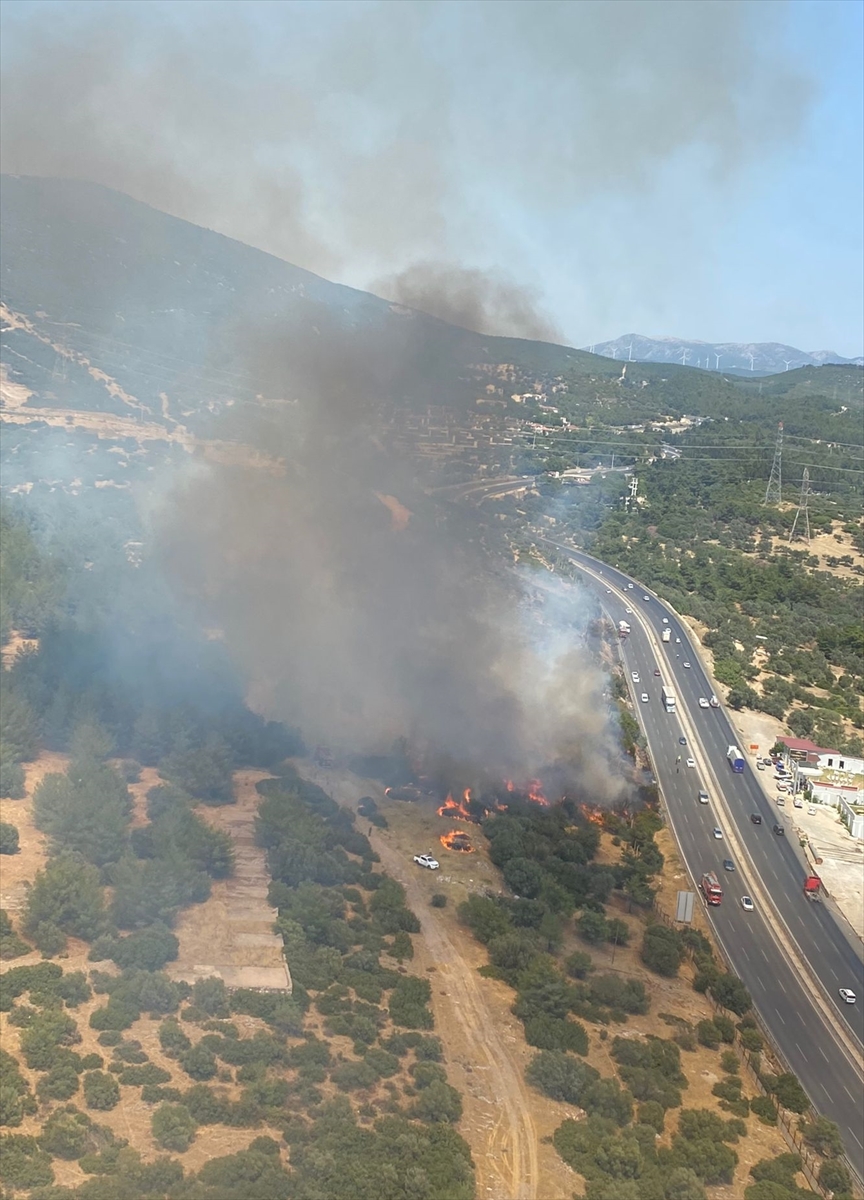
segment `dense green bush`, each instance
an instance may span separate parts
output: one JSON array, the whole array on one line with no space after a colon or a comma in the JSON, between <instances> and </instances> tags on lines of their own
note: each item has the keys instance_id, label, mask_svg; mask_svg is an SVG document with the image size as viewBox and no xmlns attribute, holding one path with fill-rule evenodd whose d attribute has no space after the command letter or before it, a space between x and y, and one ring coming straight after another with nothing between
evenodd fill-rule
<instances>
[{"instance_id":1,"label":"dense green bush","mask_svg":"<svg viewBox=\"0 0 864 1200\"><path fill-rule=\"evenodd\" d=\"M62 855L49 861L44 870L38 872L29 891L23 924L25 936L33 936L39 928L46 925L59 929L64 933L90 941L100 933L104 924L103 895L97 868L72 855Z\"/></svg>"},{"instance_id":2,"label":"dense green bush","mask_svg":"<svg viewBox=\"0 0 864 1200\"><path fill-rule=\"evenodd\" d=\"M544 1050L534 1056L526 1069L525 1075L528 1082L546 1095L553 1099L576 1105L580 1104L582 1095L587 1086L599 1078L599 1073L586 1063L572 1057L565 1052L556 1050L548 1051Z\"/></svg>"},{"instance_id":3,"label":"dense green bush","mask_svg":"<svg viewBox=\"0 0 864 1200\"><path fill-rule=\"evenodd\" d=\"M777 1125L778 1111L777 1106L773 1100L768 1096L758 1096L750 1099L750 1109L759 1119L764 1124L772 1126Z\"/></svg>"},{"instance_id":4,"label":"dense green bush","mask_svg":"<svg viewBox=\"0 0 864 1200\"><path fill-rule=\"evenodd\" d=\"M35 1137L13 1134L0 1137L0 1180L14 1190L24 1190L46 1186L53 1183L54 1177L50 1154L40 1147L39 1143Z\"/></svg>"},{"instance_id":5,"label":"dense green bush","mask_svg":"<svg viewBox=\"0 0 864 1200\"><path fill-rule=\"evenodd\" d=\"M654 924L647 927L643 936L641 955L642 960L650 969L663 976L670 977L676 976L685 954L681 937L679 933L660 924Z\"/></svg>"},{"instance_id":6,"label":"dense green bush","mask_svg":"<svg viewBox=\"0 0 864 1200\"><path fill-rule=\"evenodd\" d=\"M525 1038L529 1045L546 1050L568 1050L581 1055L588 1054L588 1036L584 1026L578 1022L541 1013L525 1020Z\"/></svg>"},{"instance_id":7,"label":"dense green bush","mask_svg":"<svg viewBox=\"0 0 864 1200\"><path fill-rule=\"evenodd\" d=\"M84 1075L83 1084L85 1100L88 1108L100 1110L110 1110L116 1106L120 1098L120 1088L113 1076L101 1071L94 1071Z\"/></svg>"},{"instance_id":8,"label":"dense green bush","mask_svg":"<svg viewBox=\"0 0 864 1200\"><path fill-rule=\"evenodd\" d=\"M19 852L19 833L17 827L9 823L4 822L0 822L0 854L13 855Z\"/></svg>"},{"instance_id":9,"label":"dense green bush","mask_svg":"<svg viewBox=\"0 0 864 1200\"><path fill-rule=\"evenodd\" d=\"M763 1082L769 1092L781 1106L791 1111L801 1114L806 1112L810 1107L808 1098L796 1076L791 1073L782 1073L777 1076L763 1076Z\"/></svg>"},{"instance_id":10,"label":"dense green bush","mask_svg":"<svg viewBox=\"0 0 864 1200\"><path fill-rule=\"evenodd\" d=\"M196 1138L197 1124L188 1108L182 1104L161 1104L151 1117L151 1126L154 1139L160 1147L180 1153L185 1152Z\"/></svg>"},{"instance_id":11,"label":"dense green bush","mask_svg":"<svg viewBox=\"0 0 864 1200\"><path fill-rule=\"evenodd\" d=\"M393 1023L411 1029L431 1029L435 1023L428 1005L431 995L431 987L428 980L407 976L402 978L393 990L389 999L389 1011Z\"/></svg>"}]
</instances>

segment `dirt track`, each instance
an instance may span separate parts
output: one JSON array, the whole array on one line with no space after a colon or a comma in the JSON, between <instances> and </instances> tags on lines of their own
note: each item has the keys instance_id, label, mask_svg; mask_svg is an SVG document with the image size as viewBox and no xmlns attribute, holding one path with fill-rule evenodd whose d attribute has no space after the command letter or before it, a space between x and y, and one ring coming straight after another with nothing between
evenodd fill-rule
<instances>
[{"instance_id":1,"label":"dirt track","mask_svg":"<svg viewBox=\"0 0 864 1200\"><path fill-rule=\"evenodd\" d=\"M422 936L415 939L414 973L427 973L433 988L433 1004L438 1032L443 1034L450 1079L462 1091L465 1112L460 1129L471 1146L477 1170L477 1196L484 1200L537 1200L539 1179L538 1135L532 1115L532 1102L522 1078L522 1064L509 1044L500 1013L492 1009L485 996L475 962L468 961L447 931L447 922L439 910L430 908L426 876L407 871L405 854L393 846L387 833L373 828L370 839L386 871L405 886L409 905L420 919ZM353 808L360 797L380 788L337 771L314 768L305 762L301 764L303 775L323 787L340 803Z\"/></svg>"}]
</instances>

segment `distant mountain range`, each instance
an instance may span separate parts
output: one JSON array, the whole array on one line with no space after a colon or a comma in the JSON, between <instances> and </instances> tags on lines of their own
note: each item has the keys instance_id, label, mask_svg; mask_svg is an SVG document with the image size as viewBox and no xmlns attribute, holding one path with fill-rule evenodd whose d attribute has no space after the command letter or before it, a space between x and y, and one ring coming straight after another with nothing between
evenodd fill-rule
<instances>
[{"instance_id":1,"label":"distant mountain range","mask_svg":"<svg viewBox=\"0 0 864 1200\"><path fill-rule=\"evenodd\" d=\"M674 363L716 371L740 374L773 374L802 367L829 364L864 366L864 357L845 358L832 351L806 352L780 343L714 343L670 337L651 338L636 334L627 334L616 339L584 347L590 352L621 361L661 363Z\"/></svg>"}]
</instances>

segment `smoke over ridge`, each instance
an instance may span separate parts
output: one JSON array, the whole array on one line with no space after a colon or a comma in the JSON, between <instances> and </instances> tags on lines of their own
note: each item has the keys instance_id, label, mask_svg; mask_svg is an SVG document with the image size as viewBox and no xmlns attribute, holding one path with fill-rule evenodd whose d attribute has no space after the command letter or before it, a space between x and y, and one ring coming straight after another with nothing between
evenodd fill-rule
<instances>
[{"instance_id":1,"label":"smoke over ridge","mask_svg":"<svg viewBox=\"0 0 864 1200\"><path fill-rule=\"evenodd\" d=\"M659 173L687 161L686 180L726 178L797 131L809 103L809 83L774 47L783 4L651 1L510 3L263 5L253 2L241 5L85 4L5 6L0 153L4 172L88 178L357 287L378 279L389 297L466 321L482 332L535 336L556 332L502 274L501 261L518 264L526 210L552 223L602 198L644 201ZM586 214L582 296L603 286L590 263L594 231ZM430 263L455 264L446 283ZM686 228L689 206L683 197L676 224Z\"/></svg>"}]
</instances>

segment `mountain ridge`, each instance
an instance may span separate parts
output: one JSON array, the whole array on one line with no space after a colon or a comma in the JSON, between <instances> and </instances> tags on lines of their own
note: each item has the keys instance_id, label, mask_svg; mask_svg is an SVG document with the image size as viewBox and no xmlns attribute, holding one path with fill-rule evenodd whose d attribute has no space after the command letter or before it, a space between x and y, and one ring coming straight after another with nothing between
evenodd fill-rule
<instances>
[{"instance_id":1,"label":"mountain ridge","mask_svg":"<svg viewBox=\"0 0 864 1200\"><path fill-rule=\"evenodd\" d=\"M653 337L632 333L586 347L590 352L621 361L672 363L721 372L741 374L776 374L806 366L837 365L864 366L864 357L846 358L830 350L805 351L777 342L712 342L666 335Z\"/></svg>"}]
</instances>

